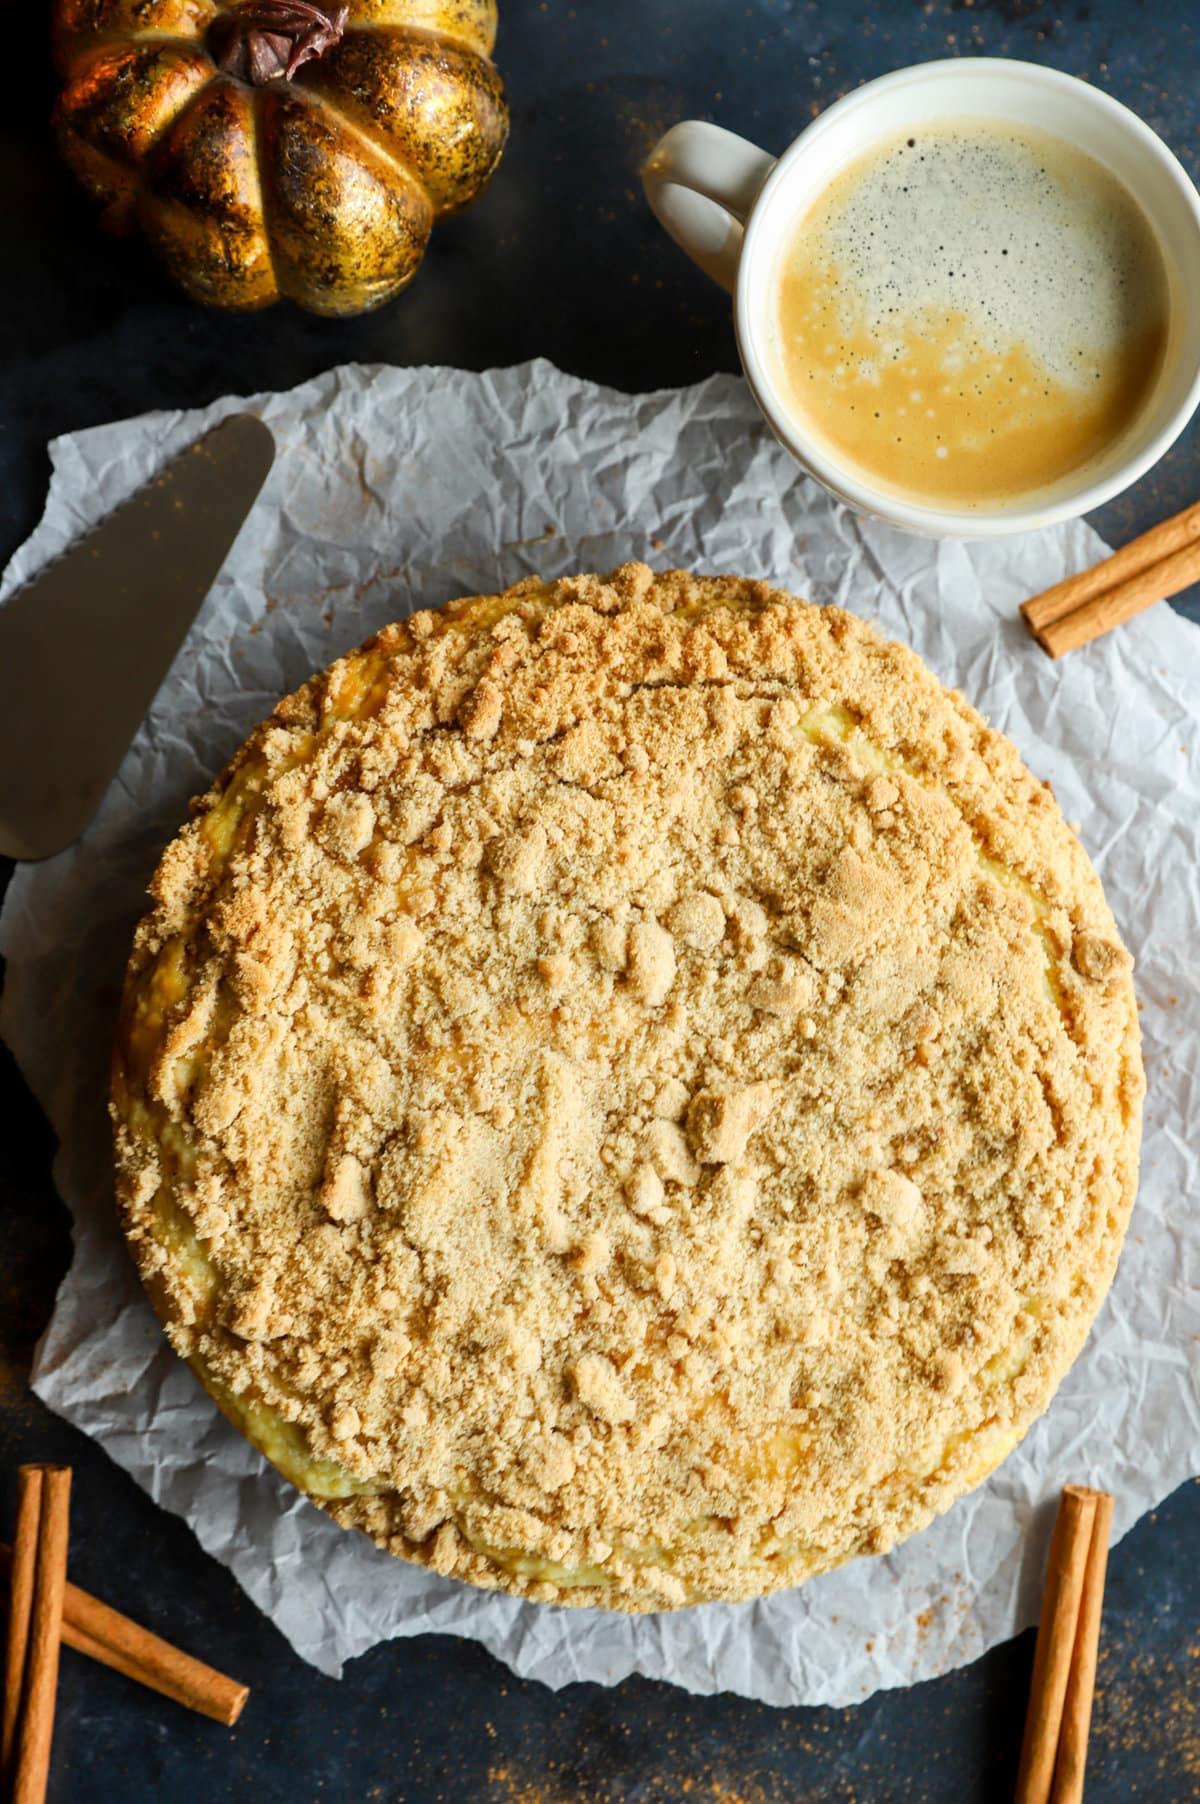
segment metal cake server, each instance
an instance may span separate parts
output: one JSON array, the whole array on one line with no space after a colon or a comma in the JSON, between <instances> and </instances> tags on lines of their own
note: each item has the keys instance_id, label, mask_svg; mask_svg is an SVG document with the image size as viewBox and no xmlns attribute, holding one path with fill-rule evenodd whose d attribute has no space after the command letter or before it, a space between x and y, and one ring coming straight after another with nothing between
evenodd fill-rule
<instances>
[{"instance_id":1,"label":"metal cake server","mask_svg":"<svg viewBox=\"0 0 1200 1804\"><path fill-rule=\"evenodd\" d=\"M79 836L91 820L268 474L275 455L274 439L264 422L246 414L223 420L0 606L0 856L40 860L61 850Z\"/></svg>"}]
</instances>

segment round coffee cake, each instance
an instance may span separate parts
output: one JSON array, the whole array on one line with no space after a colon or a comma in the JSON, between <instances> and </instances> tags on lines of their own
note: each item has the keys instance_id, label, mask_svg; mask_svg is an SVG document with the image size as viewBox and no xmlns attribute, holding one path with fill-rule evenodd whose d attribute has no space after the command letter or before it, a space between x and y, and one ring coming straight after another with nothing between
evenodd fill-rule
<instances>
[{"instance_id":1,"label":"round coffee cake","mask_svg":"<svg viewBox=\"0 0 1200 1804\"><path fill-rule=\"evenodd\" d=\"M129 967L113 1080L119 1202L138 1266L172 1340L228 1415L283 1473L336 1517L406 1559L538 1599L648 1609L757 1595L897 1542L984 1478L1049 1402L1109 1287L1134 1194L1143 1083L1130 961L1085 853L1012 746L904 650L842 611L810 607L759 583L629 566L417 613L310 681L249 739L162 858Z\"/></svg>"}]
</instances>

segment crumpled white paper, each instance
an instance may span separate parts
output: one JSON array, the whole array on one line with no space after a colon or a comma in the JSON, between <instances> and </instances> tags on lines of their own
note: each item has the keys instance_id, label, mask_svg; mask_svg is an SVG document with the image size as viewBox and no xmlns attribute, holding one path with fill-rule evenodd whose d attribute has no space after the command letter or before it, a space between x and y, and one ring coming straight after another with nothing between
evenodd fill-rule
<instances>
[{"instance_id":1,"label":"crumpled white paper","mask_svg":"<svg viewBox=\"0 0 1200 1804\"><path fill-rule=\"evenodd\" d=\"M2 1029L60 1138L55 1178L75 1217L75 1256L37 1360L34 1387L45 1402L93 1436L163 1505L181 1515L304 1657L329 1674L382 1638L437 1630L475 1637L524 1677L613 1683L634 1670L702 1693L728 1689L778 1704L846 1703L962 1665L1033 1620L1052 1499L1068 1477L1114 1490L1118 1535L1200 1466L1200 1221L1185 1117L1200 1077L1200 760L1200 633L1163 606L1054 666L1017 621L1017 602L1102 554L1101 541L1079 522L1002 544L929 543L855 518L808 481L764 429L742 383L723 375L683 390L625 397L536 363L495 373L343 367L288 393L150 416L57 439L46 517L6 571L6 594L224 413L245 406L270 422L279 450L270 480L85 840L50 863L18 870L0 924L9 970ZM637 1618L523 1603L444 1580L391 1559L302 1500L226 1423L167 1345L141 1293L112 1217L105 1096L109 1043L125 955L154 861L197 792L280 695L390 619L461 594L497 590L527 574L606 569L634 555L652 563L761 576L821 602L838 601L907 640L1013 739L1079 825L1137 961L1149 1089L1141 1194L1115 1285L1085 1349L1047 1414L987 1484L906 1545L764 1602Z\"/></svg>"}]
</instances>

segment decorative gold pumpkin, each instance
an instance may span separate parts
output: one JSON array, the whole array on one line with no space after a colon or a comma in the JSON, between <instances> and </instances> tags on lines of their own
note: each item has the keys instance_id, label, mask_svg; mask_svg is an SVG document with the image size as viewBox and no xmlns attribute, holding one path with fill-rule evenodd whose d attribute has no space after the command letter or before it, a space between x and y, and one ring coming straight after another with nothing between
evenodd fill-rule
<instances>
[{"instance_id":1,"label":"decorative gold pumpkin","mask_svg":"<svg viewBox=\"0 0 1200 1804\"><path fill-rule=\"evenodd\" d=\"M496 0L350 0L338 6L286 0L54 0L55 50L66 84L56 108L56 127L66 160L104 209L104 222L115 230L141 229L177 281L199 302L234 309L260 309L284 295L319 315L346 315L379 306L408 284L419 266L434 220L471 202L492 175L507 139L508 115L500 80L489 58L496 32Z\"/></svg>"}]
</instances>

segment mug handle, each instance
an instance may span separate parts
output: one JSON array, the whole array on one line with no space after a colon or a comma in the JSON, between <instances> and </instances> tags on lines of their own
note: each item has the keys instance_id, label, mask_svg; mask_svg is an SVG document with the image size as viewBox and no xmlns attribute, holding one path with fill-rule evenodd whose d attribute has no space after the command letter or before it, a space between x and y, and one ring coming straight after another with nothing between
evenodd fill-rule
<instances>
[{"instance_id":1,"label":"mug handle","mask_svg":"<svg viewBox=\"0 0 1200 1804\"><path fill-rule=\"evenodd\" d=\"M671 128L652 151L641 171L647 201L669 235L710 278L732 295L735 289L746 219L776 159L734 133L703 120L686 120Z\"/></svg>"}]
</instances>

